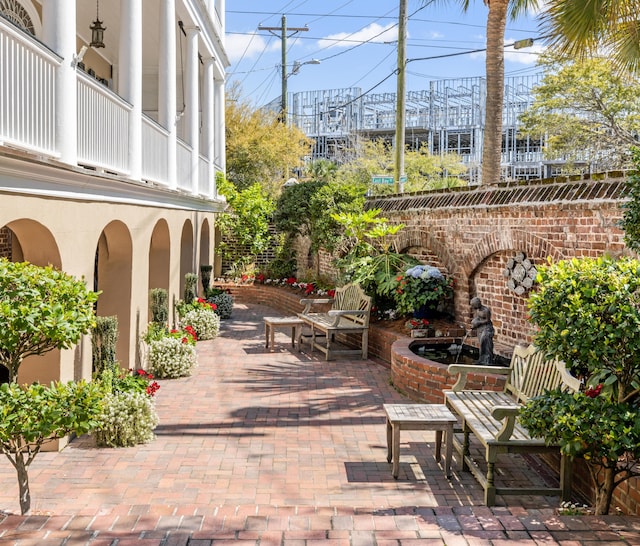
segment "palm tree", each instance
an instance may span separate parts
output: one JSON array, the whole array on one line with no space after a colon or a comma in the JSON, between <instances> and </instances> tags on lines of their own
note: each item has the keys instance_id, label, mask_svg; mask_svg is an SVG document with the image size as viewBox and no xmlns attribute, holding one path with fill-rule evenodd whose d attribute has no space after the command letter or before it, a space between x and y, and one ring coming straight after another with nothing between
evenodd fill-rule
<instances>
[{"instance_id":1,"label":"palm tree","mask_svg":"<svg viewBox=\"0 0 640 546\"><path fill-rule=\"evenodd\" d=\"M571 56L581 56L600 53L609 56L619 68L634 73L640 73L640 2L636 0L549 0L543 20L543 28L551 37L551 44L557 52Z\"/></svg>"},{"instance_id":2,"label":"palm tree","mask_svg":"<svg viewBox=\"0 0 640 546\"><path fill-rule=\"evenodd\" d=\"M486 95L484 141L483 146L481 179L483 183L499 182L501 173L502 129L502 121L504 93L504 40L507 18L514 20L528 10L538 8L539 0L483 0L488 9L487 25L486 60ZM457 0L462 6L463 11L467 10L470 4L470 0Z\"/></svg>"}]
</instances>

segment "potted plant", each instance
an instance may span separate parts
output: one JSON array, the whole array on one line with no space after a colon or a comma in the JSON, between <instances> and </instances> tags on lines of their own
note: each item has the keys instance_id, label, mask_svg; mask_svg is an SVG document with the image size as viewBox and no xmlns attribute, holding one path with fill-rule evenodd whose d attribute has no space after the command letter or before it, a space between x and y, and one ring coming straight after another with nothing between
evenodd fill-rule
<instances>
[{"instance_id":1,"label":"potted plant","mask_svg":"<svg viewBox=\"0 0 640 546\"><path fill-rule=\"evenodd\" d=\"M396 278L395 300L397 309L403 315L413 314L414 318L427 318L445 310L446 304L453 298L453 281L444 276L438 268L428 265L416 265L406 270L404 274Z\"/></svg>"},{"instance_id":2,"label":"potted plant","mask_svg":"<svg viewBox=\"0 0 640 546\"><path fill-rule=\"evenodd\" d=\"M428 337L429 329L429 320L422 318L411 318L405 322L405 327L410 333L411 337Z\"/></svg>"}]
</instances>

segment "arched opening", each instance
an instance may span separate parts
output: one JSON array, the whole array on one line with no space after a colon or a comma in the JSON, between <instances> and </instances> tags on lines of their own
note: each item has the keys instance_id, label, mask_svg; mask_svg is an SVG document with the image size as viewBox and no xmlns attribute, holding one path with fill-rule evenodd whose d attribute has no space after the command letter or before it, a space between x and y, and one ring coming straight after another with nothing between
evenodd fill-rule
<instances>
[{"instance_id":1,"label":"arched opening","mask_svg":"<svg viewBox=\"0 0 640 546\"><path fill-rule=\"evenodd\" d=\"M170 237L168 225L165 220L161 220L155 226L151 237L149 253L148 289L159 288L165 289L169 293L170 279ZM150 308L148 320L152 320Z\"/></svg>"},{"instance_id":2,"label":"arched opening","mask_svg":"<svg viewBox=\"0 0 640 546\"><path fill-rule=\"evenodd\" d=\"M180 298L183 297L185 289L185 275L188 273L193 273L194 251L194 235L193 224L188 219L183 226L181 237L180 260Z\"/></svg>"},{"instance_id":3,"label":"arched opening","mask_svg":"<svg viewBox=\"0 0 640 546\"><path fill-rule=\"evenodd\" d=\"M2 256L14 262L26 261L42 267L51 265L58 269L62 269L62 264L58 246L52 233L43 225L33 220L21 219L9 223L0 230L2 234ZM61 371L60 350L55 349L41 356L34 356L26 358L20 366L18 382L30 384L36 381L45 384L60 379ZM4 368L0 366L0 378L4 383L8 378Z\"/></svg>"},{"instance_id":4,"label":"arched opening","mask_svg":"<svg viewBox=\"0 0 640 546\"><path fill-rule=\"evenodd\" d=\"M117 316L118 322L118 339L116 349L116 357L122 367L126 368L130 367L129 356L131 321L132 245L132 240L126 225L119 221L113 221L105 227L99 238L96 250L95 261L94 290L102 291L98 300L96 312L98 316Z\"/></svg>"}]
</instances>

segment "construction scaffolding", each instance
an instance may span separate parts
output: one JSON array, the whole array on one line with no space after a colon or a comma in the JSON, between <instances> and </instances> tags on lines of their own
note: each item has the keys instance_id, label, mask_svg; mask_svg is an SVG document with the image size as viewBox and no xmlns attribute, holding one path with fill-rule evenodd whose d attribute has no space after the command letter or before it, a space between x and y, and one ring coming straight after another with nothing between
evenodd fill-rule
<instances>
[{"instance_id":1,"label":"construction scaffolding","mask_svg":"<svg viewBox=\"0 0 640 546\"><path fill-rule=\"evenodd\" d=\"M406 99L406 118L405 143L411 149L426 147L431 154L457 153L468 168L469 183L478 181L484 130L486 83L485 78L474 77L431 81L428 89L408 92ZM345 160L349 150L353 150L359 138L375 138L394 143L396 93L363 94L359 87L341 89L308 91L290 94L289 120L315 142L311 159L329 159L339 163ZM519 134L519 115L532 105L533 100L532 89L541 83L542 74L505 78L503 117L502 172L504 180L525 180L554 176L562 165L544 161L542 139L525 138Z\"/></svg>"}]
</instances>

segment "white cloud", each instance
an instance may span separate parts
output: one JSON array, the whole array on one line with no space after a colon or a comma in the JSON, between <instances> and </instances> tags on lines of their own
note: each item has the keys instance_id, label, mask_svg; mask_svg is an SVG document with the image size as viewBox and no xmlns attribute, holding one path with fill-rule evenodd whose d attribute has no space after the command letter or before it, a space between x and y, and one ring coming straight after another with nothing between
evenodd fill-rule
<instances>
[{"instance_id":1,"label":"white cloud","mask_svg":"<svg viewBox=\"0 0 640 546\"><path fill-rule=\"evenodd\" d=\"M269 51L281 48L279 42L268 45L264 37L256 33L252 34L227 34L225 48L230 61L233 63L243 58L252 58L256 56L268 47Z\"/></svg>"},{"instance_id":2,"label":"white cloud","mask_svg":"<svg viewBox=\"0 0 640 546\"><path fill-rule=\"evenodd\" d=\"M429 37L432 39L437 39L444 38L444 34L441 33L437 31L432 31L429 33Z\"/></svg>"},{"instance_id":3,"label":"white cloud","mask_svg":"<svg viewBox=\"0 0 640 546\"><path fill-rule=\"evenodd\" d=\"M346 32L330 35L318 41L319 47L352 47L359 42L369 41L373 43L380 43L397 41L397 26L390 24L384 27L376 23L373 23L365 28L353 33L346 33Z\"/></svg>"}]
</instances>

